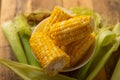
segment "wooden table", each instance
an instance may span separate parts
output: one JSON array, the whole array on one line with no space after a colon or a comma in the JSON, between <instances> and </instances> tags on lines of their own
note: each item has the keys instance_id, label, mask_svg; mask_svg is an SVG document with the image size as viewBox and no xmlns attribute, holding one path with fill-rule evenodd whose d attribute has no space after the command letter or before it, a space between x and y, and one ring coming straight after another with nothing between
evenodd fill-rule
<instances>
[{"instance_id":1,"label":"wooden table","mask_svg":"<svg viewBox=\"0 0 120 80\"><path fill-rule=\"evenodd\" d=\"M18 14L24 12L30 12L35 10L44 9L52 10L56 4L57 5L62 6L66 8L75 7L77 6L89 8L101 14L105 20L107 22L113 24L117 22L115 21L120 21L120 1L118 0L86 0L0 0L0 12L1 24L6 21L13 18ZM110 59L105 66L106 67L103 67L96 77L95 80L109 80L115 65L118 58L117 56L120 55L117 53L120 53L120 47L119 50L112 55ZM15 60L14 55L13 55L9 45L0 28L0 58L4 58L8 59ZM12 71L5 67L1 65L0 66L0 80L20 80L18 76L13 73ZM109 67L109 68L107 67L108 65Z\"/></svg>"}]
</instances>

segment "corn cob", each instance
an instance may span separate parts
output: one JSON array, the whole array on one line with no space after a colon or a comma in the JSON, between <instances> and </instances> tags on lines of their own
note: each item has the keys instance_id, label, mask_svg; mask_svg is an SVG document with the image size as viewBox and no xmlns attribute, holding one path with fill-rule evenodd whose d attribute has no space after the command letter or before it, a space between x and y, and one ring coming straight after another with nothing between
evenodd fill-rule
<instances>
[{"instance_id":1,"label":"corn cob","mask_svg":"<svg viewBox=\"0 0 120 80\"><path fill-rule=\"evenodd\" d=\"M95 33L91 33L91 34L85 37L84 38L77 41L71 43L66 46L66 48L65 52L69 55L71 60L70 61L70 66L75 66L78 62L79 61L80 61L85 54L85 53L94 42L95 40Z\"/></svg>"},{"instance_id":2,"label":"corn cob","mask_svg":"<svg viewBox=\"0 0 120 80\"><path fill-rule=\"evenodd\" d=\"M90 16L76 16L78 17L71 18L71 19L56 23L51 27L49 34L51 38L52 38L56 45L64 46L74 41L81 39L85 36L89 34L93 31L93 21Z\"/></svg>"},{"instance_id":3,"label":"corn cob","mask_svg":"<svg viewBox=\"0 0 120 80\"><path fill-rule=\"evenodd\" d=\"M69 64L70 58L68 55L57 46L53 43L52 39L50 39L50 37L42 33L35 32L30 39L30 44L33 51L40 63L43 68L48 75L52 76L56 74L60 71L67 65Z\"/></svg>"},{"instance_id":4,"label":"corn cob","mask_svg":"<svg viewBox=\"0 0 120 80\"><path fill-rule=\"evenodd\" d=\"M57 22L62 21L68 19L72 17L72 14L70 12L63 8L62 7L56 6L52 12L49 18L48 19L48 20L44 29L43 32L48 32L50 28L50 26Z\"/></svg>"}]
</instances>

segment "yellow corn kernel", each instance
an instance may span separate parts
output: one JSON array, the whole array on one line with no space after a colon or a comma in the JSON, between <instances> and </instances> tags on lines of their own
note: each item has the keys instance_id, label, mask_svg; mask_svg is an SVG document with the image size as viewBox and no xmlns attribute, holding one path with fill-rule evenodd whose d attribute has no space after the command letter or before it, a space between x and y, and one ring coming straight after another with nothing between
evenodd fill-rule
<instances>
[{"instance_id":1,"label":"yellow corn kernel","mask_svg":"<svg viewBox=\"0 0 120 80\"><path fill-rule=\"evenodd\" d=\"M65 51L70 57L70 66L74 66L82 59L86 52L94 42L95 40L95 33L91 33L91 34L85 37L84 38L77 41L71 43L66 46L66 50Z\"/></svg>"},{"instance_id":2,"label":"yellow corn kernel","mask_svg":"<svg viewBox=\"0 0 120 80\"><path fill-rule=\"evenodd\" d=\"M44 70L45 70L46 74L50 75L51 76L55 75L56 74L60 71L67 65L69 64L70 58L68 55L57 46L56 46L50 38L50 37L42 33L35 32L31 37L30 40L30 45L35 55L39 61Z\"/></svg>"},{"instance_id":3,"label":"yellow corn kernel","mask_svg":"<svg viewBox=\"0 0 120 80\"><path fill-rule=\"evenodd\" d=\"M53 40L56 45L60 46L64 46L74 41L81 39L85 36L86 36L92 32L93 30L93 21L90 16L78 16L67 20L65 20L61 22L56 23L52 26L51 27L49 34L50 36Z\"/></svg>"},{"instance_id":4,"label":"yellow corn kernel","mask_svg":"<svg viewBox=\"0 0 120 80\"><path fill-rule=\"evenodd\" d=\"M68 19L72 17L72 14L64 8L57 6L56 6L52 12L49 18L48 19L48 20L44 28L43 32L48 32L50 28L50 25L51 27L54 23L62 21Z\"/></svg>"}]
</instances>

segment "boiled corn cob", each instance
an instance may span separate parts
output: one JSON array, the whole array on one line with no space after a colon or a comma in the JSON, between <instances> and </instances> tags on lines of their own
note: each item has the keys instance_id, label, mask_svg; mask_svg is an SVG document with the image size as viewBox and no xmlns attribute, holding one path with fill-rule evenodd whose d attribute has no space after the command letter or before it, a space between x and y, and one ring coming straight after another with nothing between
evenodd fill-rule
<instances>
[{"instance_id":1,"label":"boiled corn cob","mask_svg":"<svg viewBox=\"0 0 120 80\"><path fill-rule=\"evenodd\" d=\"M64 46L74 41L81 39L89 34L93 31L93 21L90 16L78 16L70 19L66 20L65 20L61 22L55 23L51 28L49 34L50 36L53 40L55 44L59 46L60 44L60 46Z\"/></svg>"},{"instance_id":2,"label":"boiled corn cob","mask_svg":"<svg viewBox=\"0 0 120 80\"><path fill-rule=\"evenodd\" d=\"M72 14L70 12L63 8L58 6L56 6L52 12L49 18L48 19L48 20L44 28L43 32L48 32L50 28L50 26L57 22L62 21L68 19L72 17Z\"/></svg>"},{"instance_id":3,"label":"boiled corn cob","mask_svg":"<svg viewBox=\"0 0 120 80\"><path fill-rule=\"evenodd\" d=\"M30 44L33 51L40 63L44 70L45 70L46 74L50 75L50 76L54 75L60 71L67 65L69 64L70 58L68 55L57 46L53 43L52 39L50 39L50 37L40 32L38 32L40 33L36 32L31 36L30 40Z\"/></svg>"},{"instance_id":4,"label":"boiled corn cob","mask_svg":"<svg viewBox=\"0 0 120 80\"><path fill-rule=\"evenodd\" d=\"M78 62L79 61L82 59L86 52L93 43L94 43L95 39L95 33L91 33L91 34L85 37L84 38L77 41L73 42L66 46L66 48L65 52L69 55L71 60L70 61L70 66L75 66Z\"/></svg>"}]
</instances>

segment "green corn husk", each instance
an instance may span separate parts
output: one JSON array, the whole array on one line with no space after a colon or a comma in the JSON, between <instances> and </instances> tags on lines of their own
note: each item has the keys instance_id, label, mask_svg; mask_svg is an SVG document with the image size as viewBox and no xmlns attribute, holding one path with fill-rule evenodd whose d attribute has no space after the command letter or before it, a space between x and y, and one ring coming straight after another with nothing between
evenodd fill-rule
<instances>
[{"instance_id":1,"label":"green corn husk","mask_svg":"<svg viewBox=\"0 0 120 80\"><path fill-rule=\"evenodd\" d=\"M33 26L35 26L36 25L44 19L48 17L49 17L51 12L46 10L40 10L38 11L39 10L33 12L28 14L24 14L27 19L28 23Z\"/></svg>"},{"instance_id":2,"label":"green corn husk","mask_svg":"<svg viewBox=\"0 0 120 80\"><path fill-rule=\"evenodd\" d=\"M40 65L33 54L33 53L30 47L29 41L29 37L30 37L32 32L30 28L30 26L27 22L27 19L22 15L18 15L20 16L16 16L14 20L14 23L18 32L22 43L24 48L27 59L29 64L32 65L40 67Z\"/></svg>"},{"instance_id":3,"label":"green corn husk","mask_svg":"<svg viewBox=\"0 0 120 80\"><path fill-rule=\"evenodd\" d=\"M27 60L23 49L20 41L19 37L15 28L15 26L12 21L9 21L5 22L2 26L3 33L4 33L13 51L15 55L17 60L22 63L27 63Z\"/></svg>"},{"instance_id":4,"label":"green corn husk","mask_svg":"<svg viewBox=\"0 0 120 80\"><path fill-rule=\"evenodd\" d=\"M111 80L119 80L120 78L120 59L119 59L116 66L111 78Z\"/></svg>"},{"instance_id":5,"label":"green corn husk","mask_svg":"<svg viewBox=\"0 0 120 80\"><path fill-rule=\"evenodd\" d=\"M112 32L113 31L117 36L120 36L120 23L117 23L113 28Z\"/></svg>"},{"instance_id":6,"label":"green corn husk","mask_svg":"<svg viewBox=\"0 0 120 80\"><path fill-rule=\"evenodd\" d=\"M119 59L116 66L112 75L111 80L119 80L120 78L120 57ZM120 39L119 38L119 40L120 40Z\"/></svg>"},{"instance_id":7,"label":"green corn husk","mask_svg":"<svg viewBox=\"0 0 120 80\"><path fill-rule=\"evenodd\" d=\"M110 57L112 53L118 49L120 43L118 39L116 38L115 44L114 42L111 48L108 44L108 48L107 46L108 50L104 50L107 51L104 57L98 62L96 66L88 76L86 79L87 80L93 80L97 74L105 64ZM101 52L102 52L102 51L101 50Z\"/></svg>"},{"instance_id":8,"label":"green corn husk","mask_svg":"<svg viewBox=\"0 0 120 80\"><path fill-rule=\"evenodd\" d=\"M116 80L120 79L120 57L119 59L116 66L112 75L111 80ZM113 28L113 32L116 33L117 37L118 35L119 44L120 46L120 23L116 24L117 25Z\"/></svg>"},{"instance_id":9,"label":"green corn husk","mask_svg":"<svg viewBox=\"0 0 120 80\"><path fill-rule=\"evenodd\" d=\"M115 33L111 32L113 31L108 30L108 28L104 28L106 29L102 28L100 31L99 29L99 32L96 37L96 46L95 51L93 56L87 64L80 69L79 69L75 75L75 77L79 79L80 80L85 80L86 77L91 71L92 70L96 67L97 64L105 54L107 52L100 50L104 47L105 47L110 44L113 43L116 36Z\"/></svg>"},{"instance_id":10,"label":"green corn husk","mask_svg":"<svg viewBox=\"0 0 120 80\"><path fill-rule=\"evenodd\" d=\"M57 76L51 77L47 76L44 72L43 69L33 66L29 65L16 62L10 61L11 60L0 59L0 64L2 64L7 67L9 68L22 78L25 80L78 80L73 78L72 78L59 74L55 75Z\"/></svg>"}]
</instances>

